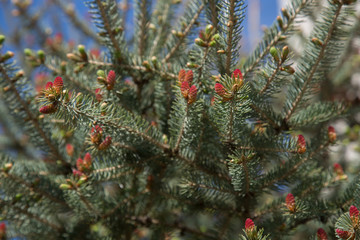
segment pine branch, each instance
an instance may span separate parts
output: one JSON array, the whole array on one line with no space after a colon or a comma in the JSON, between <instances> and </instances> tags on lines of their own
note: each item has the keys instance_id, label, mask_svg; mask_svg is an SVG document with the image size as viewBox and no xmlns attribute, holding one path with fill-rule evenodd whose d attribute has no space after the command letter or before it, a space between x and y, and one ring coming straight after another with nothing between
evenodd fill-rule
<instances>
[{"instance_id":1,"label":"pine branch","mask_svg":"<svg viewBox=\"0 0 360 240\"><path fill-rule=\"evenodd\" d=\"M104 24L104 27L108 35L115 50L116 55L121 53L121 49L119 43L116 39L116 37L113 31L113 29L110 23L110 18L109 20L107 13L106 15L106 10L101 0L94 0L96 3L100 13L102 19Z\"/></svg>"},{"instance_id":2,"label":"pine branch","mask_svg":"<svg viewBox=\"0 0 360 240\"><path fill-rule=\"evenodd\" d=\"M13 181L23 185L27 187L29 191L31 191L35 192L40 195L48 199L53 202L57 203L69 209L71 209L69 205L66 202L62 201L57 198L38 188L33 186L32 184L26 182L26 181L19 177L10 173L7 173L5 176Z\"/></svg>"},{"instance_id":3,"label":"pine branch","mask_svg":"<svg viewBox=\"0 0 360 240\"><path fill-rule=\"evenodd\" d=\"M138 25L138 34L139 34L138 38L137 38L139 42L138 45L138 54L140 58L143 57L146 49L147 40L149 19L149 14L150 16L149 10L151 7L151 2L148 0L138 0L138 4L139 12L137 17L136 17Z\"/></svg>"},{"instance_id":4,"label":"pine branch","mask_svg":"<svg viewBox=\"0 0 360 240\"><path fill-rule=\"evenodd\" d=\"M134 70L139 71L143 73L153 72L157 74L161 77L165 79L170 79L168 80L174 79L174 81L178 77L174 74L167 72L163 69L158 69L149 65L149 67L140 66L136 65L120 64L115 64L104 62L89 60L88 62L91 64L99 66L104 66L115 67L119 66L127 70Z\"/></svg>"},{"instance_id":5,"label":"pine branch","mask_svg":"<svg viewBox=\"0 0 360 240\"><path fill-rule=\"evenodd\" d=\"M180 146L181 140L183 136L185 125L186 120L188 116L189 104L187 104L185 110L184 116L181 126L180 131L178 135L178 140L177 138L176 144L173 150L176 154L178 151Z\"/></svg>"},{"instance_id":6,"label":"pine branch","mask_svg":"<svg viewBox=\"0 0 360 240\"><path fill-rule=\"evenodd\" d=\"M15 211L21 214L25 215L31 219L35 220L49 227L55 231L60 233L64 230L63 229L62 227L52 223L45 219L32 213L27 210L16 206L11 204L6 204L8 203L1 198L0 199L0 206L3 205L7 206L11 208Z\"/></svg>"},{"instance_id":7,"label":"pine branch","mask_svg":"<svg viewBox=\"0 0 360 240\"><path fill-rule=\"evenodd\" d=\"M203 2L199 7L196 13L193 17L190 22L182 33L182 36L180 36L177 43L168 53L162 61L162 65L163 64L167 63L171 59L178 49L183 43L186 38L190 32L191 29L200 16L201 13L205 6L205 5Z\"/></svg>"},{"instance_id":8,"label":"pine branch","mask_svg":"<svg viewBox=\"0 0 360 240\"><path fill-rule=\"evenodd\" d=\"M18 102L20 103L29 119L33 124L35 128L45 142L51 150L57 159L61 161L62 165L66 167L69 167L69 163L66 162L58 151L58 149L53 145L51 141L46 135L42 128L41 128L39 123L36 118L32 115L31 111L29 108L27 103L25 103L17 89L14 82L11 79L2 65L0 63L0 71L5 79L8 83L10 85L11 89L15 96Z\"/></svg>"},{"instance_id":9,"label":"pine branch","mask_svg":"<svg viewBox=\"0 0 360 240\"><path fill-rule=\"evenodd\" d=\"M259 95L262 95L268 88L272 82L273 81L280 70L281 64L279 63L277 63L277 67L276 68L273 72L273 73L270 78L268 78L266 85L260 90Z\"/></svg>"},{"instance_id":10,"label":"pine branch","mask_svg":"<svg viewBox=\"0 0 360 240\"><path fill-rule=\"evenodd\" d=\"M298 15L312 0L301 0L300 4L297 4L296 8L292 11L293 13L290 17L287 22L279 31L277 27L271 27L270 34L266 36L265 37L263 41L264 42L261 42L252 55L248 58L243 67L243 75L245 79L249 73L253 71L255 67L259 64L262 59L269 53L270 49L281 41L283 36L291 27L294 21ZM272 35L273 31L277 31L276 35Z\"/></svg>"},{"instance_id":11,"label":"pine branch","mask_svg":"<svg viewBox=\"0 0 360 240\"><path fill-rule=\"evenodd\" d=\"M330 143L328 140L326 143L322 144L316 149L312 152L306 157L303 158L303 159L293 166L287 171L284 174L273 179L269 182L260 187L262 188L261 189L267 188L280 181L281 180L283 180L294 174L303 164L312 159L313 156L327 147Z\"/></svg>"},{"instance_id":12,"label":"pine branch","mask_svg":"<svg viewBox=\"0 0 360 240\"><path fill-rule=\"evenodd\" d=\"M79 30L85 35L93 39L96 43L100 44L101 41L99 37L77 16L75 12L72 8L65 5L63 1L59 0L53 0L54 3L61 9L63 13L67 15L70 20L73 24L75 28Z\"/></svg>"},{"instance_id":13,"label":"pine branch","mask_svg":"<svg viewBox=\"0 0 360 240\"><path fill-rule=\"evenodd\" d=\"M316 72L319 65L325 54L325 52L326 48L329 43L336 25L337 20L340 14L343 4L339 3L336 11L331 22L330 28L323 43L321 47L320 52L315 62L312 66L310 71L306 79L305 79L302 87L294 102L292 102L291 107L287 112L285 118L285 122L288 122L292 115L295 111L297 107L305 93L313 77Z\"/></svg>"},{"instance_id":14,"label":"pine branch","mask_svg":"<svg viewBox=\"0 0 360 240\"><path fill-rule=\"evenodd\" d=\"M227 28L228 26L227 35L227 40L226 59L226 74L230 76L231 64L232 57L233 43L232 45L233 39L233 33L235 21L235 15L234 17L235 11L235 1L237 0L230 0L229 7L228 19ZM231 139L231 134L230 137Z\"/></svg>"}]
</instances>

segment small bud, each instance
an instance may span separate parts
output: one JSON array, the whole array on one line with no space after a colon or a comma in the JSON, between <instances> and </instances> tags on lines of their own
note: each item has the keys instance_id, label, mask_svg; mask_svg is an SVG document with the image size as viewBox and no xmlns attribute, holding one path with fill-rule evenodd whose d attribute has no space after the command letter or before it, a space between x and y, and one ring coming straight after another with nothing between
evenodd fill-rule
<instances>
[{"instance_id":1,"label":"small bud","mask_svg":"<svg viewBox=\"0 0 360 240\"><path fill-rule=\"evenodd\" d=\"M333 168L334 166L334 170L337 175L343 175L344 174L342 166L338 163L334 163Z\"/></svg>"},{"instance_id":2,"label":"small bud","mask_svg":"<svg viewBox=\"0 0 360 240\"><path fill-rule=\"evenodd\" d=\"M206 26L205 30L205 34L208 35L208 36L212 34L214 30L214 26L210 24Z\"/></svg>"},{"instance_id":3,"label":"small bud","mask_svg":"<svg viewBox=\"0 0 360 240\"><path fill-rule=\"evenodd\" d=\"M180 90L181 90L181 93L186 100L188 98L188 94L189 88L190 90L189 82L185 81L183 82L182 82Z\"/></svg>"},{"instance_id":4,"label":"small bud","mask_svg":"<svg viewBox=\"0 0 360 240\"><path fill-rule=\"evenodd\" d=\"M196 44L201 47L208 47L208 44L205 42L200 38L196 38L195 41Z\"/></svg>"},{"instance_id":5,"label":"small bud","mask_svg":"<svg viewBox=\"0 0 360 240\"><path fill-rule=\"evenodd\" d=\"M106 77L105 72L102 70L98 70L97 72L97 76L101 77L105 79Z\"/></svg>"},{"instance_id":6,"label":"small bud","mask_svg":"<svg viewBox=\"0 0 360 240\"><path fill-rule=\"evenodd\" d=\"M286 10L288 9L282 8L281 11L284 17L288 19L289 21L290 17L289 12Z\"/></svg>"},{"instance_id":7,"label":"small bud","mask_svg":"<svg viewBox=\"0 0 360 240\"><path fill-rule=\"evenodd\" d=\"M359 221L359 212L357 208L353 205L352 205L349 210L349 214L354 227L356 227L358 225Z\"/></svg>"},{"instance_id":8,"label":"small bud","mask_svg":"<svg viewBox=\"0 0 360 240\"><path fill-rule=\"evenodd\" d=\"M323 46L323 42L317 38L312 38L312 40L311 40L315 45L319 46Z\"/></svg>"},{"instance_id":9,"label":"small bud","mask_svg":"<svg viewBox=\"0 0 360 240\"><path fill-rule=\"evenodd\" d=\"M286 201L286 206L290 212L294 213L296 210L295 199L294 197L290 192L286 197L285 203Z\"/></svg>"},{"instance_id":10,"label":"small bud","mask_svg":"<svg viewBox=\"0 0 360 240\"><path fill-rule=\"evenodd\" d=\"M100 143L102 136L103 132L102 128L98 125L96 125L96 126L92 128L91 133L91 141L96 144L100 144Z\"/></svg>"},{"instance_id":11,"label":"small bud","mask_svg":"<svg viewBox=\"0 0 360 240\"><path fill-rule=\"evenodd\" d=\"M0 34L0 44L1 46L4 42L6 38L5 37L5 36Z\"/></svg>"},{"instance_id":12,"label":"small bud","mask_svg":"<svg viewBox=\"0 0 360 240\"><path fill-rule=\"evenodd\" d=\"M317 230L317 240L328 240L326 232L325 233L324 229L320 228Z\"/></svg>"},{"instance_id":13,"label":"small bud","mask_svg":"<svg viewBox=\"0 0 360 240\"><path fill-rule=\"evenodd\" d=\"M142 62L142 66L143 66L148 70L152 69L151 68L149 61L146 60Z\"/></svg>"},{"instance_id":14,"label":"small bud","mask_svg":"<svg viewBox=\"0 0 360 240\"><path fill-rule=\"evenodd\" d=\"M154 66L156 67L158 63L158 60L156 56L152 56L154 57L151 57L151 61Z\"/></svg>"},{"instance_id":15,"label":"small bud","mask_svg":"<svg viewBox=\"0 0 360 240\"><path fill-rule=\"evenodd\" d=\"M56 112L56 109L54 105L52 104L44 106L39 109L39 112L43 114L50 114Z\"/></svg>"},{"instance_id":16,"label":"small bud","mask_svg":"<svg viewBox=\"0 0 360 240\"><path fill-rule=\"evenodd\" d=\"M88 58L87 54L85 50L85 46L83 45L78 45L78 52L79 52L82 59L82 60L86 62L88 59Z\"/></svg>"},{"instance_id":17,"label":"small bud","mask_svg":"<svg viewBox=\"0 0 360 240\"><path fill-rule=\"evenodd\" d=\"M88 180L88 177L86 175L82 174L83 175L79 176L80 178L76 184L78 188L80 186Z\"/></svg>"},{"instance_id":18,"label":"small bud","mask_svg":"<svg viewBox=\"0 0 360 240\"><path fill-rule=\"evenodd\" d=\"M295 73L295 69L290 66L285 66L283 67L279 70L284 71L290 74L294 74Z\"/></svg>"},{"instance_id":19,"label":"small bud","mask_svg":"<svg viewBox=\"0 0 360 240\"><path fill-rule=\"evenodd\" d=\"M212 41L210 41L209 46L212 47L216 46L217 42L214 40Z\"/></svg>"},{"instance_id":20,"label":"small bud","mask_svg":"<svg viewBox=\"0 0 360 240\"><path fill-rule=\"evenodd\" d=\"M60 187L60 189L65 190L69 190L73 188L70 184L61 184Z\"/></svg>"},{"instance_id":21,"label":"small bud","mask_svg":"<svg viewBox=\"0 0 360 240\"><path fill-rule=\"evenodd\" d=\"M190 86L192 84L193 78L193 72L194 71L190 70L188 72L187 70L184 81L187 81L189 84Z\"/></svg>"},{"instance_id":22,"label":"small bud","mask_svg":"<svg viewBox=\"0 0 360 240\"><path fill-rule=\"evenodd\" d=\"M53 87L58 95L59 94L62 92L63 86L63 79L59 76L57 76L54 81L53 83Z\"/></svg>"},{"instance_id":23,"label":"small bud","mask_svg":"<svg viewBox=\"0 0 360 240\"><path fill-rule=\"evenodd\" d=\"M333 168L334 166L334 172L336 173L336 177L335 180L345 180L347 179L347 175L345 175L342 167L339 163L334 163Z\"/></svg>"},{"instance_id":24,"label":"small bud","mask_svg":"<svg viewBox=\"0 0 360 240\"><path fill-rule=\"evenodd\" d=\"M302 136L304 135L298 135L297 146L297 152L300 154L302 154L306 152L306 142L304 137Z\"/></svg>"},{"instance_id":25,"label":"small bud","mask_svg":"<svg viewBox=\"0 0 360 240\"><path fill-rule=\"evenodd\" d=\"M289 54L289 50L288 46L284 46L282 50L281 59L282 62L286 61L287 58Z\"/></svg>"},{"instance_id":26,"label":"small bud","mask_svg":"<svg viewBox=\"0 0 360 240\"><path fill-rule=\"evenodd\" d=\"M287 39L287 37L283 35L282 34L279 38L279 41L283 41Z\"/></svg>"},{"instance_id":27,"label":"small bud","mask_svg":"<svg viewBox=\"0 0 360 240\"><path fill-rule=\"evenodd\" d=\"M197 68L200 66L198 64L189 62L185 65L189 68Z\"/></svg>"},{"instance_id":28,"label":"small bud","mask_svg":"<svg viewBox=\"0 0 360 240\"><path fill-rule=\"evenodd\" d=\"M278 51L275 47L271 47L270 49L270 53L276 62L279 63L279 59L280 61L279 56L279 55Z\"/></svg>"},{"instance_id":29,"label":"small bud","mask_svg":"<svg viewBox=\"0 0 360 240\"><path fill-rule=\"evenodd\" d=\"M83 168L84 163L83 165L83 159L82 158L78 158L76 162L76 164L77 170L83 172L84 170L84 166Z\"/></svg>"},{"instance_id":30,"label":"small bud","mask_svg":"<svg viewBox=\"0 0 360 240\"><path fill-rule=\"evenodd\" d=\"M76 169L73 169L72 172L73 172L73 176L75 177L79 177L83 175L84 174L80 171Z\"/></svg>"},{"instance_id":31,"label":"small bud","mask_svg":"<svg viewBox=\"0 0 360 240\"><path fill-rule=\"evenodd\" d=\"M225 54L227 52L224 50L218 50L217 53L220 54Z\"/></svg>"},{"instance_id":32,"label":"small bud","mask_svg":"<svg viewBox=\"0 0 360 240\"><path fill-rule=\"evenodd\" d=\"M74 148L72 144L66 144L66 151L69 156L72 157L74 152Z\"/></svg>"},{"instance_id":33,"label":"small bud","mask_svg":"<svg viewBox=\"0 0 360 240\"><path fill-rule=\"evenodd\" d=\"M72 53L69 53L66 55L68 59L73 61L76 62L81 62L83 61L81 57L77 55Z\"/></svg>"},{"instance_id":34,"label":"small bud","mask_svg":"<svg viewBox=\"0 0 360 240\"><path fill-rule=\"evenodd\" d=\"M98 102L101 102L102 100L101 88L97 88L95 91L95 97Z\"/></svg>"},{"instance_id":35,"label":"small bud","mask_svg":"<svg viewBox=\"0 0 360 240\"><path fill-rule=\"evenodd\" d=\"M179 72L178 77L178 82L180 87L181 85L181 84L184 80L185 82L185 79L186 71L183 69L182 68Z\"/></svg>"},{"instance_id":36,"label":"small bud","mask_svg":"<svg viewBox=\"0 0 360 240\"><path fill-rule=\"evenodd\" d=\"M351 237L351 233L349 231L345 231L340 229L336 229L336 234L342 239L347 239Z\"/></svg>"},{"instance_id":37,"label":"small bud","mask_svg":"<svg viewBox=\"0 0 360 240\"><path fill-rule=\"evenodd\" d=\"M112 90L115 84L116 80L116 75L114 71L112 70L110 71L109 72L107 78L107 88L108 90Z\"/></svg>"},{"instance_id":38,"label":"small bud","mask_svg":"<svg viewBox=\"0 0 360 240\"><path fill-rule=\"evenodd\" d=\"M31 49L27 48L25 48L24 51L25 56L29 57L33 56L33 53Z\"/></svg>"},{"instance_id":39,"label":"small bud","mask_svg":"<svg viewBox=\"0 0 360 240\"><path fill-rule=\"evenodd\" d=\"M103 142L99 145L98 149L100 150L104 150L108 149L112 142L112 138L109 136L107 136Z\"/></svg>"},{"instance_id":40,"label":"small bud","mask_svg":"<svg viewBox=\"0 0 360 240\"><path fill-rule=\"evenodd\" d=\"M281 30L285 29L284 28L284 26L283 19L279 16L277 16L277 21Z\"/></svg>"},{"instance_id":41,"label":"small bud","mask_svg":"<svg viewBox=\"0 0 360 240\"><path fill-rule=\"evenodd\" d=\"M218 34L216 34L210 39L214 41L219 41L220 39L220 35Z\"/></svg>"},{"instance_id":42,"label":"small bud","mask_svg":"<svg viewBox=\"0 0 360 240\"><path fill-rule=\"evenodd\" d=\"M336 141L337 136L335 131L334 127L330 126L328 128L328 136L329 140L331 143L335 143Z\"/></svg>"},{"instance_id":43,"label":"small bud","mask_svg":"<svg viewBox=\"0 0 360 240\"><path fill-rule=\"evenodd\" d=\"M92 158L90 154L91 153L86 153L83 160L83 166L85 169L86 170L90 170L91 168L92 162Z\"/></svg>"},{"instance_id":44,"label":"small bud","mask_svg":"<svg viewBox=\"0 0 360 240\"><path fill-rule=\"evenodd\" d=\"M13 164L11 163L6 163L3 168L3 171L6 173L10 171L13 166Z\"/></svg>"},{"instance_id":45,"label":"small bud","mask_svg":"<svg viewBox=\"0 0 360 240\"><path fill-rule=\"evenodd\" d=\"M253 231L255 227L255 225L253 221L249 218L247 218L245 222L245 230L248 231Z\"/></svg>"},{"instance_id":46,"label":"small bud","mask_svg":"<svg viewBox=\"0 0 360 240\"><path fill-rule=\"evenodd\" d=\"M214 89L215 87L215 91L220 97L224 97L225 96L227 92L224 86L220 83L216 83Z\"/></svg>"},{"instance_id":47,"label":"small bud","mask_svg":"<svg viewBox=\"0 0 360 240\"><path fill-rule=\"evenodd\" d=\"M53 83L49 81L49 82L46 83L45 90L51 90L53 87Z\"/></svg>"},{"instance_id":48,"label":"small bud","mask_svg":"<svg viewBox=\"0 0 360 240\"><path fill-rule=\"evenodd\" d=\"M0 238L1 240L5 240L6 238L6 226L5 222L1 222L0 225Z\"/></svg>"},{"instance_id":49,"label":"small bud","mask_svg":"<svg viewBox=\"0 0 360 240\"><path fill-rule=\"evenodd\" d=\"M45 54L43 50L38 50L37 53L39 59L42 64L45 62Z\"/></svg>"},{"instance_id":50,"label":"small bud","mask_svg":"<svg viewBox=\"0 0 360 240\"><path fill-rule=\"evenodd\" d=\"M14 55L14 53L10 51L7 51L4 55L0 57L0 62L3 62L13 57Z\"/></svg>"},{"instance_id":51,"label":"small bud","mask_svg":"<svg viewBox=\"0 0 360 240\"><path fill-rule=\"evenodd\" d=\"M195 85L192 85L188 92L188 104L191 104L196 101L197 93L197 89Z\"/></svg>"}]
</instances>

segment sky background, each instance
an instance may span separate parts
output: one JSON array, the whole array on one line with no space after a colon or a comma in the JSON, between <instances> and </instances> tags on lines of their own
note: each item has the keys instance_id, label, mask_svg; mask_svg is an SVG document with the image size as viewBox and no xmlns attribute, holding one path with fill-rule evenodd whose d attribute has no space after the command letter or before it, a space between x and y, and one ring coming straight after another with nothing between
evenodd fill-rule
<instances>
[{"instance_id":1,"label":"sky background","mask_svg":"<svg viewBox=\"0 0 360 240\"><path fill-rule=\"evenodd\" d=\"M243 51L248 52L255 48L256 44L261 37L263 27L271 25L279 13L282 6L286 0L246 0L247 8L247 15L244 22L243 43ZM0 0L0 33L7 35L13 34L17 30L16 25L18 20L15 18L10 18L11 14L12 5L10 0ZM31 12L36 13L40 11L43 16L42 27L49 27L49 21L52 17L52 13L59 11L59 9L47 8L45 4L51 0L33 0L31 8ZM89 20L89 15L87 12L88 8L84 4L85 1L77 0L60 0L66 2L73 2L75 5L75 9L78 15L84 20ZM72 25L69 21L65 20L60 26L51 26L53 33ZM67 40L69 40L77 35L71 31L63 37ZM132 18L131 14L128 18ZM31 43L31 39L28 39ZM86 44L88 43L80 42Z\"/></svg>"}]
</instances>

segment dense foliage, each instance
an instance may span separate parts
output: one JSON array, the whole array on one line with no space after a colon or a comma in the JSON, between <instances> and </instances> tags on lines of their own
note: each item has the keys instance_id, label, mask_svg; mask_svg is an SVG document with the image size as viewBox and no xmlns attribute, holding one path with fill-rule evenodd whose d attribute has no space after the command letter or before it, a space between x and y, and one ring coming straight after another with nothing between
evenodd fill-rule
<instances>
[{"instance_id":1,"label":"dense foliage","mask_svg":"<svg viewBox=\"0 0 360 240\"><path fill-rule=\"evenodd\" d=\"M41 44L43 50L24 49L26 71L20 70L13 60L14 54L9 51L0 51L0 121L3 131L0 161L0 239L23 237L27 239L296 239L359 239L360 178L359 165L350 172L344 171L344 163L332 162L329 149L337 144L337 134L331 122L353 115L358 109L356 102L351 103L330 97L335 78L345 79L350 76L339 75L360 27L354 0L292 0L267 30L257 48L246 58L240 55L241 37L246 8L244 0L189 0L185 4L175 0L135 0L134 31L126 24L126 7L120 10L115 0L91 0L85 2L97 30L96 34L78 17L73 9L67 9L63 2L54 0L83 34L102 47L95 49L64 42L60 35L48 36ZM13 1L20 16L28 20L30 1ZM310 35L302 35L303 22L310 19L313 25ZM8 40L0 34L0 50L4 49ZM179 15L179 6L184 6L183 15ZM31 25L41 30L34 19ZM28 79L35 75L35 85Z\"/></svg>"}]
</instances>

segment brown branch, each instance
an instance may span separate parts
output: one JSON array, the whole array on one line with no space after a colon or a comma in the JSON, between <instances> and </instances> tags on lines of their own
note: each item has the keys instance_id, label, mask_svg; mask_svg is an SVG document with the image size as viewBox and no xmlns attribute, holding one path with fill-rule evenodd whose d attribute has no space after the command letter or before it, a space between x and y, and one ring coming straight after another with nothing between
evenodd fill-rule
<instances>
[{"instance_id":1,"label":"brown branch","mask_svg":"<svg viewBox=\"0 0 360 240\"><path fill-rule=\"evenodd\" d=\"M111 25L108 18L107 17L106 11L103 4L101 0L95 0L99 9L101 17L104 22L104 28L105 28L114 47L116 51L116 53L121 53L121 50L118 42L117 41L115 36L111 27Z\"/></svg>"},{"instance_id":2,"label":"brown branch","mask_svg":"<svg viewBox=\"0 0 360 240\"><path fill-rule=\"evenodd\" d=\"M54 202L58 203L67 208L71 209L71 208L66 202L62 201L47 193L38 188L36 188L21 178L15 175L8 173L5 176L12 180L21 184L27 187L31 191L35 192L47 198L53 202Z\"/></svg>"},{"instance_id":3,"label":"brown branch","mask_svg":"<svg viewBox=\"0 0 360 240\"><path fill-rule=\"evenodd\" d=\"M34 117L29 108L27 103L23 100L18 91L15 85L15 84L7 74L6 70L4 69L2 65L0 65L0 71L10 86L10 88L13 92L17 100L23 108L28 118L33 124L36 130L37 130L41 137L45 142L51 150L57 159L58 160L60 160L63 166L68 167L71 165L65 161L58 151L58 149L53 145L51 141L46 135L42 128L41 128L39 123L35 117Z\"/></svg>"},{"instance_id":4,"label":"brown branch","mask_svg":"<svg viewBox=\"0 0 360 240\"><path fill-rule=\"evenodd\" d=\"M294 15L292 15L288 21L288 23L283 26L283 27L278 33L271 41L263 51L257 58L255 62L252 65L245 69L243 75L245 79L248 74L248 73L252 71L266 55L267 54L268 54L271 48L272 47L276 45L281 39L283 34L289 29L292 23L295 19L298 14L301 10L306 4L309 0L303 0L302 2L296 10L295 9Z\"/></svg>"},{"instance_id":5,"label":"brown branch","mask_svg":"<svg viewBox=\"0 0 360 240\"><path fill-rule=\"evenodd\" d=\"M326 143L319 146L319 147L306 157L304 158L296 164L288 171L284 174L283 175L276 178L271 181L263 186L262 185L262 189L265 188L266 188L283 179L285 179L290 176L297 171L300 166L301 166L309 160L316 154L320 151L322 150L330 144L330 143L328 140Z\"/></svg>"},{"instance_id":6,"label":"brown branch","mask_svg":"<svg viewBox=\"0 0 360 240\"><path fill-rule=\"evenodd\" d=\"M180 36L178 41L176 45L172 48L162 61L163 64L168 62L170 59L175 53L181 45L183 42L183 41L187 36L189 34L192 27L195 23L199 17L201 12L205 6L204 3L202 3L199 8L198 10L189 23L184 31L182 36Z\"/></svg>"},{"instance_id":7,"label":"brown branch","mask_svg":"<svg viewBox=\"0 0 360 240\"><path fill-rule=\"evenodd\" d=\"M271 83L275 78L276 74L279 72L281 65L282 64L277 63L277 67L273 72L272 76L268 79L266 85L263 87L259 93L261 95L267 90Z\"/></svg>"},{"instance_id":8,"label":"brown branch","mask_svg":"<svg viewBox=\"0 0 360 240\"><path fill-rule=\"evenodd\" d=\"M229 20L227 24L228 29L227 34L227 40L226 59L226 74L230 76L230 71L232 56L232 46L233 36L233 32L235 21L235 0L230 0L229 7Z\"/></svg>"},{"instance_id":9,"label":"brown branch","mask_svg":"<svg viewBox=\"0 0 360 240\"><path fill-rule=\"evenodd\" d=\"M338 8L333 17L333 19L330 28L322 46L318 57L316 61L312 66L312 68L306 80L305 81L303 86L298 96L297 96L290 109L289 109L285 118L285 122L288 122L292 115L295 111L296 108L300 102L307 89L307 88L313 77L316 72L318 66L325 55L325 50L330 41L332 34L335 29L335 26L343 5L339 3Z\"/></svg>"},{"instance_id":10,"label":"brown branch","mask_svg":"<svg viewBox=\"0 0 360 240\"><path fill-rule=\"evenodd\" d=\"M47 220L40 217L26 210L11 204L6 204L6 202L0 198L0 204L5 205L5 204L13 209L17 212L18 212L27 216L31 219L33 219L48 226L54 230L58 232L60 232L64 229L62 227L52 223Z\"/></svg>"}]
</instances>

